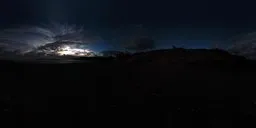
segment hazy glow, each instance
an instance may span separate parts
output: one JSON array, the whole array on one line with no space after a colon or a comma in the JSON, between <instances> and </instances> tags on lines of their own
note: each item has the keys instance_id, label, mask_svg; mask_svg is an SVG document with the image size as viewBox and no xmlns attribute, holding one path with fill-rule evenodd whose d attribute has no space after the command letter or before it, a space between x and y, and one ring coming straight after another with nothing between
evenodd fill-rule
<instances>
[{"instance_id":1,"label":"hazy glow","mask_svg":"<svg viewBox=\"0 0 256 128\"><path fill-rule=\"evenodd\" d=\"M74 25L64 24L54 23L50 23L50 24L35 26L21 26L17 28L13 28L5 29L0 31L0 46L6 51L15 51L17 50L21 52L21 53L25 53L35 49L42 46L56 42L61 41L67 41L77 43L77 42L84 43L92 42L91 40L93 37L87 34L86 35L82 26L81 27Z\"/></svg>"},{"instance_id":2,"label":"hazy glow","mask_svg":"<svg viewBox=\"0 0 256 128\"><path fill-rule=\"evenodd\" d=\"M90 52L91 53L93 52L87 49L72 48L70 46L66 46L62 48L58 51L57 50L57 54L63 56L64 55L79 56L89 56Z\"/></svg>"}]
</instances>

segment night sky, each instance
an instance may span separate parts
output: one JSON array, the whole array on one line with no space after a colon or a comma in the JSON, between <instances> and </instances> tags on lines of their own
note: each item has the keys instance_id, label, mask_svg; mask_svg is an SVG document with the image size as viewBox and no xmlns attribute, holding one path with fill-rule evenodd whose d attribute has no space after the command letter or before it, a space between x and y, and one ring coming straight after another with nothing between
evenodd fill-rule
<instances>
[{"instance_id":1,"label":"night sky","mask_svg":"<svg viewBox=\"0 0 256 128\"><path fill-rule=\"evenodd\" d=\"M109 42L114 43L119 43L121 39L119 38L127 38L138 30L138 28L143 28L143 34L150 36L155 39L159 48L165 48L174 45L193 48L207 48L211 47L216 43L220 46L224 47L229 44L228 39L234 36L255 31L256 27L255 22L256 21L255 14L256 10L253 1L247 2L246 1L230 0L226 1L220 0L154 0L150 1L144 0L1 0L0 7L0 24L1 28L5 28L17 25L26 24L38 24L53 21L64 23L69 23L83 25L94 34L102 36L103 42L95 48L105 48Z\"/></svg>"}]
</instances>

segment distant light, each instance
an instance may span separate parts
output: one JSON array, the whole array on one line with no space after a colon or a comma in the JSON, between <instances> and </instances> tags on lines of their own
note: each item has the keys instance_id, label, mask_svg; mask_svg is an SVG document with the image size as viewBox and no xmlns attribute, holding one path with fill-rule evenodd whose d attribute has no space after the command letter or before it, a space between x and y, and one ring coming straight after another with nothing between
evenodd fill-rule
<instances>
[{"instance_id":1,"label":"distant light","mask_svg":"<svg viewBox=\"0 0 256 128\"><path fill-rule=\"evenodd\" d=\"M72 56L91 56L89 54L93 52L88 49L84 49L74 48L69 47L71 46L66 46L57 51L57 54L61 56L67 55Z\"/></svg>"}]
</instances>

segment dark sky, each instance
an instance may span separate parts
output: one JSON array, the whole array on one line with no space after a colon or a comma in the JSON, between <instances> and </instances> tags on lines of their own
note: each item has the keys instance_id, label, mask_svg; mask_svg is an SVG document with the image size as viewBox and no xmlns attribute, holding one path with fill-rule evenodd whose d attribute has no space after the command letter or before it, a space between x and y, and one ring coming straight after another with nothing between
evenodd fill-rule
<instances>
[{"instance_id":1,"label":"dark sky","mask_svg":"<svg viewBox=\"0 0 256 128\"><path fill-rule=\"evenodd\" d=\"M128 29L129 30L142 25L148 35L152 35L159 41L159 46L163 47L174 44L181 45L185 45L191 47L207 47L216 42L220 42L225 45L227 39L233 36L254 31L256 27L255 23L256 19L255 16L256 8L254 7L255 3L253 1L227 0L229 1L221 0L150 0L152 1L144 0L1 0L0 5L0 19L1 27L5 27L17 24L37 24L51 21L66 22L78 24L82 24L86 27L98 33L106 39L119 38L114 34L125 35Z\"/></svg>"}]
</instances>

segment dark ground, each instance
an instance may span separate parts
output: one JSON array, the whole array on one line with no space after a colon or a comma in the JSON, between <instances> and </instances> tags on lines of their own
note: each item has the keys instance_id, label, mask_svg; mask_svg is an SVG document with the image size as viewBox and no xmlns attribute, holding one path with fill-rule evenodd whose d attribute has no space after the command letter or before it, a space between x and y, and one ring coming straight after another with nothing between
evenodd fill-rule
<instances>
[{"instance_id":1,"label":"dark ground","mask_svg":"<svg viewBox=\"0 0 256 128\"><path fill-rule=\"evenodd\" d=\"M161 127L184 128L191 127L204 128L208 127L215 128L239 128L256 127L256 106L255 83L256 63L237 56L233 56L223 51L215 50L193 50L176 49L172 50L163 50L137 54L132 56L119 58L114 60L100 60L83 63L73 64L47 64L25 63L17 63L6 61L1 61L1 105L3 121L2 125L7 125L11 127L39 128L52 127L114 127L118 128L129 127L152 127L156 128Z\"/></svg>"}]
</instances>

